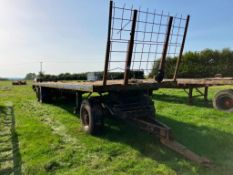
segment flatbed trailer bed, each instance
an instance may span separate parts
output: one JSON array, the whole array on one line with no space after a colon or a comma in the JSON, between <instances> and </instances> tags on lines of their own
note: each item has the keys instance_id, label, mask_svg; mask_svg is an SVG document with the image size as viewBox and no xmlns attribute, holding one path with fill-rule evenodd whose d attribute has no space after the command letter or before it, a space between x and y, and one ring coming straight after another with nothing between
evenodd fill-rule
<instances>
[{"instance_id":1,"label":"flatbed trailer bed","mask_svg":"<svg viewBox=\"0 0 233 175\"><path fill-rule=\"evenodd\" d=\"M223 78L184 78L176 79L176 82L172 79L165 79L160 83L152 79L130 80L127 85L122 84L123 80L109 80L105 86L102 81L71 81L49 82L38 82L33 84L34 88L39 89L36 91L42 91L51 93L51 91L56 91L60 93L67 94L75 94L79 97L77 102L78 110L81 104L82 97L81 97L83 93L91 93L95 92L99 93L110 92L116 92L134 90L138 90L147 92L148 94L152 94L152 91L161 88L179 88L184 89L188 96L188 104L193 104L193 98L202 96L204 98L204 102L207 103L208 101L208 88L212 86L229 85L233 85L233 77L225 77ZM193 97L193 92L195 89L199 94ZM39 101L43 101L43 99L39 99ZM205 90L201 90L202 87ZM214 105L214 107L219 108Z\"/></svg>"},{"instance_id":2,"label":"flatbed trailer bed","mask_svg":"<svg viewBox=\"0 0 233 175\"><path fill-rule=\"evenodd\" d=\"M182 78L178 79L175 81L172 79L165 79L160 83L152 79L134 80L130 80L128 84L123 86L122 81L124 80L109 80L107 85L103 85L103 81L69 81L49 82L38 82L33 84L33 86L38 86L47 88L51 88L63 90L69 90L87 92L106 92L110 91L131 90L140 90L138 89L145 90L155 90L159 88L196 88L213 86L226 85L233 85L233 78L231 77L227 77L223 78L192 78L194 79L186 78Z\"/></svg>"},{"instance_id":3,"label":"flatbed trailer bed","mask_svg":"<svg viewBox=\"0 0 233 175\"><path fill-rule=\"evenodd\" d=\"M221 78L180 78L176 80L176 83L178 87L193 86L201 87L206 86L210 86L227 85L233 85L233 77L225 77Z\"/></svg>"},{"instance_id":4,"label":"flatbed trailer bed","mask_svg":"<svg viewBox=\"0 0 233 175\"><path fill-rule=\"evenodd\" d=\"M154 90L158 89L161 85L161 83L159 83L152 79L148 79L150 80L130 80L128 84L124 85L122 84L123 80L109 80L107 85L103 85L103 81L79 81L81 82L75 81L70 81L50 82L39 82L32 84L35 86L58 89L63 90L69 90L87 92L105 92L112 91L131 90L140 90L138 89L145 90ZM162 82L163 85L169 87L174 87L176 83L170 79Z\"/></svg>"}]
</instances>

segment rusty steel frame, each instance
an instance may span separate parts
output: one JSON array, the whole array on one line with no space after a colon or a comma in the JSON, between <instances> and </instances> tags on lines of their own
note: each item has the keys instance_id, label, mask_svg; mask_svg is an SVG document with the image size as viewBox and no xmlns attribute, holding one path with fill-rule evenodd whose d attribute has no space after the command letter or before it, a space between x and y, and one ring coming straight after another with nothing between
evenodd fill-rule
<instances>
[{"instance_id":1,"label":"rusty steel frame","mask_svg":"<svg viewBox=\"0 0 233 175\"><path fill-rule=\"evenodd\" d=\"M137 12L139 11L135 10L133 12L133 19L131 29L130 41L129 41L127 54L126 59L125 67L124 80L124 85L127 85L128 83L129 76L131 63L133 50L134 44L134 39L136 26L137 14Z\"/></svg>"},{"instance_id":2,"label":"rusty steel frame","mask_svg":"<svg viewBox=\"0 0 233 175\"><path fill-rule=\"evenodd\" d=\"M131 8L131 9L123 7L123 8L115 6L114 1L110 1L109 9L108 26L107 41L105 57L105 61L103 79L103 86L107 85L109 67L111 62L125 62L124 73L123 85L127 85L129 77L129 74L131 70L131 62L138 62L132 59L132 54L139 53L144 53L148 53L143 51L142 52L136 52L136 45L138 45L137 35L135 42L134 39L135 33L140 32L144 32L136 30L136 25L141 23L154 25L154 20L152 23L147 21L143 21L139 19L140 13L155 15L159 15L159 14L148 12L148 10L145 12ZM184 48L188 27L190 17L188 14L187 18L177 17L178 16L173 17L169 15L163 14L163 11L161 15L161 20L163 16L168 18L168 24L162 24L161 22L155 25L163 25L167 27L167 31L160 33L160 28L157 35L164 34L165 38L164 37L164 42L160 43L147 43L143 43L144 41L140 41L144 48L144 44L151 45L155 44L159 44L163 45L162 53L156 53L157 54L161 54L161 59L159 67L159 72L156 77L162 77L162 78L156 78L157 81L160 82L162 81L164 74L165 70L165 66L167 54L175 54L177 53L169 53L169 47L173 44L177 45L174 47L180 47L180 51L178 51L178 56L177 61L174 72L173 79L175 80L180 63ZM121 38L120 39L112 38L114 30L119 30L120 36L122 31L130 32L130 36L129 40ZM128 43L128 47L126 51L120 50L122 51L112 50L112 46L115 42L118 43ZM117 61L111 60L111 53L126 53L126 57L125 61ZM178 44L177 39L175 43L169 42L169 38L172 38L172 36L182 36L182 42ZM131 30L122 28L122 21L127 20L129 25L132 21ZM183 28L185 33L180 34L179 32L176 34L173 33L173 28L179 28L177 29ZM121 20L121 28L117 29L114 25L114 20ZM126 11L131 11L131 17L128 19L123 17L124 13L124 9ZM174 19L172 18L180 20L185 20L185 26L182 26L181 23L177 26ZM121 17L115 17L115 10L117 9L123 11ZM146 61L140 60L140 66L142 62L156 62L148 60ZM152 30L151 35L152 37L152 33L157 33ZM142 70L148 71L148 68ZM162 72L162 76L158 74ZM150 52L149 50L148 54L149 56ZM138 16L137 14L138 11ZM143 31L146 32L148 31ZM135 49L134 47L135 44ZM173 22L174 21L174 25ZM157 48L156 51L157 52Z\"/></svg>"},{"instance_id":3,"label":"rusty steel frame","mask_svg":"<svg viewBox=\"0 0 233 175\"><path fill-rule=\"evenodd\" d=\"M169 17L168 26L167 28L165 41L163 49L162 56L159 67L159 70L158 74L155 79L159 82L161 82L163 80L164 72L165 68L166 58L168 47L170 35L172 26L173 18L174 17Z\"/></svg>"},{"instance_id":4,"label":"rusty steel frame","mask_svg":"<svg viewBox=\"0 0 233 175\"><path fill-rule=\"evenodd\" d=\"M103 85L105 86L107 82L108 73L108 69L109 61L110 54L111 40L110 42L111 33L112 17L113 1L110 1L109 10L109 18L108 27L107 42L106 48L105 61L104 71L103 78Z\"/></svg>"},{"instance_id":5,"label":"rusty steel frame","mask_svg":"<svg viewBox=\"0 0 233 175\"><path fill-rule=\"evenodd\" d=\"M174 17L169 17L168 26L166 34L166 37L164 46L163 50L162 57L159 68L159 70L163 70L165 69L165 65L167 52L169 40L172 26L173 18Z\"/></svg>"},{"instance_id":6,"label":"rusty steel frame","mask_svg":"<svg viewBox=\"0 0 233 175\"><path fill-rule=\"evenodd\" d=\"M184 33L182 42L179 55L177 59L177 61L174 74L173 79L175 82L177 78L177 75L181 61L181 60L183 53L185 43L188 29L190 19L190 15L188 15L186 21Z\"/></svg>"}]
</instances>

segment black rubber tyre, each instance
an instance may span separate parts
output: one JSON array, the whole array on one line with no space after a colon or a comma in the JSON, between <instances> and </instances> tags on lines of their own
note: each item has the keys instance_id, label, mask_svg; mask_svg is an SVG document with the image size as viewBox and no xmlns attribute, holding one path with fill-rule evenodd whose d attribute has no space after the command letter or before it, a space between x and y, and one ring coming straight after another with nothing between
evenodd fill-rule
<instances>
[{"instance_id":1,"label":"black rubber tyre","mask_svg":"<svg viewBox=\"0 0 233 175\"><path fill-rule=\"evenodd\" d=\"M233 89L226 89L228 90L223 90L218 92L215 96L213 100L213 104L214 108L220 110L228 112L233 112Z\"/></svg>"},{"instance_id":2,"label":"black rubber tyre","mask_svg":"<svg viewBox=\"0 0 233 175\"><path fill-rule=\"evenodd\" d=\"M102 130L104 126L103 115L103 111L101 106L99 100L94 98L91 98L87 100L83 100L82 105L81 103L80 114L81 122L84 132L93 135L99 134Z\"/></svg>"},{"instance_id":3,"label":"black rubber tyre","mask_svg":"<svg viewBox=\"0 0 233 175\"><path fill-rule=\"evenodd\" d=\"M48 92L48 90L40 87L36 88L36 94L38 101L38 102L43 103L47 103L51 102L51 92Z\"/></svg>"},{"instance_id":4,"label":"black rubber tyre","mask_svg":"<svg viewBox=\"0 0 233 175\"><path fill-rule=\"evenodd\" d=\"M40 89L37 87L35 88L37 101L40 102Z\"/></svg>"}]
</instances>

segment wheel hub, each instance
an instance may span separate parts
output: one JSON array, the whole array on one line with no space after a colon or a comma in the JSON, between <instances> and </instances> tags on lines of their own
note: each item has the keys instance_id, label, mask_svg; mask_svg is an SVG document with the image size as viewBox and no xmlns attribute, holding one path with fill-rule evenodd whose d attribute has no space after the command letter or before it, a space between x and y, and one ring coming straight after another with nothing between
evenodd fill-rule
<instances>
[{"instance_id":1,"label":"wheel hub","mask_svg":"<svg viewBox=\"0 0 233 175\"><path fill-rule=\"evenodd\" d=\"M233 108L233 99L229 98L225 98L224 100L224 104L227 108L231 109L229 108Z\"/></svg>"},{"instance_id":2,"label":"wheel hub","mask_svg":"<svg viewBox=\"0 0 233 175\"><path fill-rule=\"evenodd\" d=\"M89 116L88 111L84 109L83 112L83 122L84 126L88 126L89 124Z\"/></svg>"}]
</instances>

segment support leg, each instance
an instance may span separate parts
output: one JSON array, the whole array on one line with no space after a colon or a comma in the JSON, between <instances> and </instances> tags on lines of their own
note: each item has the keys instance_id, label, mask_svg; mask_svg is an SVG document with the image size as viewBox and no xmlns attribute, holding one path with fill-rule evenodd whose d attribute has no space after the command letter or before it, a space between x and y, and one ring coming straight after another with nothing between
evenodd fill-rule
<instances>
[{"instance_id":1,"label":"support leg","mask_svg":"<svg viewBox=\"0 0 233 175\"><path fill-rule=\"evenodd\" d=\"M208 101L208 87L205 87L204 90L204 102L207 103Z\"/></svg>"},{"instance_id":2,"label":"support leg","mask_svg":"<svg viewBox=\"0 0 233 175\"><path fill-rule=\"evenodd\" d=\"M193 94L193 88L191 87L189 87L188 98L189 102L188 100L189 105L192 105L193 99L192 100Z\"/></svg>"}]
</instances>

